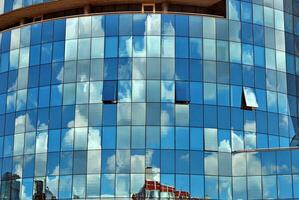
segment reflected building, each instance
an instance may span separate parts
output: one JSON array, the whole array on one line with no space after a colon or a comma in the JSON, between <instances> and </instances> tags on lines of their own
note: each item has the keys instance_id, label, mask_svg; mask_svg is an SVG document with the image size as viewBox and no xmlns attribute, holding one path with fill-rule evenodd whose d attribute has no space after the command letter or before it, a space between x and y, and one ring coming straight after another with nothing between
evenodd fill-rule
<instances>
[{"instance_id":1,"label":"reflected building","mask_svg":"<svg viewBox=\"0 0 299 200\"><path fill-rule=\"evenodd\" d=\"M161 184L157 181L155 181L151 174L153 173L152 168L148 167L147 169L146 167L146 179L144 185L140 190L138 193L132 195L132 200L141 200L158 199L162 199L160 200L167 199L182 199L201 200L198 198L191 198L189 192L181 191L177 190L172 186L163 185Z\"/></svg>"},{"instance_id":2,"label":"reflected building","mask_svg":"<svg viewBox=\"0 0 299 200\"><path fill-rule=\"evenodd\" d=\"M299 61L299 0L112 0L108 1L82 0L0 0L0 199L54 199L65 200L76 199L135 200L151 198L162 199L299 199L299 135L298 131Z\"/></svg>"},{"instance_id":3,"label":"reflected building","mask_svg":"<svg viewBox=\"0 0 299 200\"><path fill-rule=\"evenodd\" d=\"M12 174L8 172L7 172L2 175L1 180L2 184L1 189L1 199L6 200L11 200L9 199L18 200L20 199L19 197L21 185L20 180L20 176L19 176L16 174Z\"/></svg>"}]
</instances>

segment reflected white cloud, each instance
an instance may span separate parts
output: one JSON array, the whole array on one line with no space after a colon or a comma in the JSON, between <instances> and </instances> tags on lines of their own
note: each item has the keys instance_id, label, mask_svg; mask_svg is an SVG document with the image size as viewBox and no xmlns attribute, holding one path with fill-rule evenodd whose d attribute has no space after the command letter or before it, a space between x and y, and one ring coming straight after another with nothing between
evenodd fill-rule
<instances>
[{"instance_id":1,"label":"reflected white cloud","mask_svg":"<svg viewBox=\"0 0 299 200\"><path fill-rule=\"evenodd\" d=\"M164 125L172 123L171 122L171 116L169 115L171 115L168 110L163 110L165 109L161 110L161 124Z\"/></svg>"},{"instance_id":2,"label":"reflected white cloud","mask_svg":"<svg viewBox=\"0 0 299 200\"><path fill-rule=\"evenodd\" d=\"M88 138L88 149L102 149L101 144L101 134L99 129L94 128L90 127L89 129Z\"/></svg>"},{"instance_id":3,"label":"reflected white cloud","mask_svg":"<svg viewBox=\"0 0 299 200\"><path fill-rule=\"evenodd\" d=\"M43 153L47 152L47 150L48 136L47 132L38 132L36 136L36 153Z\"/></svg>"},{"instance_id":4,"label":"reflected white cloud","mask_svg":"<svg viewBox=\"0 0 299 200\"><path fill-rule=\"evenodd\" d=\"M14 111L15 109L16 97L16 93L14 92L10 93L7 95L7 101L6 110L9 111ZM14 85L10 88L7 90L11 90L10 89L15 87L17 83L15 79Z\"/></svg>"},{"instance_id":5,"label":"reflected white cloud","mask_svg":"<svg viewBox=\"0 0 299 200\"><path fill-rule=\"evenodd\" d=\"M160 26L161 22L161 15L155 14L149 14L148 16L147 14L146 24L147 30L147 34L151 35L156 34L160 34L161 30L160 31L161 24Z\"/></svg>"},{"instance_id":6,"label":"reflected white cloud","mask_svg":"<svg viewBox=\"0 0 299 200\"><path fill-rule=\"evenodd\" d=\"M204 159L205 165L205 173L210 174L214 174L218 172L218 155L215 153L210 153L207 157L206 155Z\"/></svg>"},{"instance_id":7,"label":"reflected white cloud","mask_svg":"<svg viewBox=\"0 0 299 200\"><path fill-rule=\"evenodd\" d=\"M244 142L243 137L242 137L239 135L234 131L232 131L232 146L234 151L239 150L245 149L244 148Z\"/></svg>"},{"instance_id":8,"label":"reflected white cloud","mask_svg":"<svg viewBox=\"0 0 299 200\"><path fill-rule=\"evenodd\" d=\"M146 86L144 85L146 85L145 81L141 80L133 80L132 85L132 101L135 102L144 102L145 100L145 90Z\"/></svg>"},{"instance_id":9,"label":"reflected white cloud","mask_svg":"<svg viewBox=\"0 0 299 200\"><path fill-rule=\"evenodd\" d=\"M25 122L26 116L25 114L23 115L19 115L15 120L15 131L18 132L24 132L25 128Z\"/></svg>"},{"instance_id":10,"label":"reflected white cloud","mask_svg":"<svg viewBox=\"0 0 299 200\"><path fill-rule=\"evenodd\" d=\"M255 120L245 120L244 125L244 129L245 131L249 131L256 132L256 124Z\"/></svg>"},{"instance_id":11,"label":"reflected white cloud","mask_svg":"<svg viewBox=\"0 0 299 200\"><path fill-rule=\"evenodd\" d=\"M174 100L174 83L171 81L162 81L161 84L161 101L164 102L173 102Z\"/></svg>"},{"instance_id":12,"label":"reflected white cloud","mask_svg":"<svg viewBox=\"0 0 299 200\"><path fill-rule=\"evenodd\" d=\"M120 81L119 83L118 98L120 102L130 102L131 100L131 82L129 81Z\"/></svg>"},{"instance_id":13,"label":"reflected white cloud","mask_svg":"<svg viewBox=\"0 0 299 200\"><path fill-rule=\"evenodd\" d=\"M229 140L223 140L219 143L219 147L218 147L220 152L230 152L231 150L231 148Z\"/></svg>"}]
</instances>

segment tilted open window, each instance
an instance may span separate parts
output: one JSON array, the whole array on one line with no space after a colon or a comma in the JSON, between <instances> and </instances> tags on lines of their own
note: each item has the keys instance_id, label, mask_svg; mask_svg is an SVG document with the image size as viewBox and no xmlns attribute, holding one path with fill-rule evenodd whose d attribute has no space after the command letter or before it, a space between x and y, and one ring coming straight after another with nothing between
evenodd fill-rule
<instances>
[{"instance_id":1,"label":"tilted open window","mask_svg":"<svg viewBox=\"0 0 299 200\"><path fill-rule=\"evenodd\" d=\"M103 92L102 99L103 103L108 104L113 104L117 103L118 83L117 81L104 81L103 86Z\"/></svg>"},{"instance_id":2,"label":"tilted open window","mask_svg":"<svg viewBox=\"0 0 299 200\"><path fill-rule=\"evenodd\" d=\"M247 110L254 110L259 107L258 106L258 105L254 89L252 88L247 87L243 87L242 98L242 109Z\"/></svg>"},{"instance_id":3,"label":"tilted open window","mask_svg":"<svg viewBox=\"0 0 299 200\"><path fill-rule=\"evenodd\" d=\"M190 100L189 83L190 82L176 81L175 88L175 103L180 104L189 104Z\"/></svg>"}]
</instances>

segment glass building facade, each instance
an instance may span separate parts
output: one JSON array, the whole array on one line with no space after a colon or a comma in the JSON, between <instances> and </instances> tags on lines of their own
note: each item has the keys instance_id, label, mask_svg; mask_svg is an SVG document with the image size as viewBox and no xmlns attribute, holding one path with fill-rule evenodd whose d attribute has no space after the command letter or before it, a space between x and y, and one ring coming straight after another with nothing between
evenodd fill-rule
<instances>
[{"instance_id":1,"label":"glass building facade","mask_svg":"<svg viewBox=\"0 0 299 200\"><path fill-rule=\"evenodd\" d=\"M150 198L157 199L299 199L299 164L298 133L299 57L299 0L227 0L227 18L178 14L114 14L68 17L25 25L0 32L0 171L1 175L0 200L55 199L107 199L138 200ZM0 0L0 13L41 2L24 0Z\"/></svg>"}]
</instances>

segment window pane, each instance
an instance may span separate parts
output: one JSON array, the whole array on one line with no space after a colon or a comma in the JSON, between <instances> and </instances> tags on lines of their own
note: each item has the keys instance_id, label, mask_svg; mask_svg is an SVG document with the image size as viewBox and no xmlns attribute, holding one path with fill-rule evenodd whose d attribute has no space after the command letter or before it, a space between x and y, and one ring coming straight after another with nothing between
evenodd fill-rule
<instances>
[{"instance_id":1,"label":"window pane","mask_svg":"<svg viewBox=\"0 0 299 200\"><path fill-rule=\"evenodd\" d=\"M245 103L245 110L246 108L253 109L258 108L258 105L255 93L253 89L252 88L244 87L243 89L243 93L245 102L242 103Z\"/></svg>"},{"instance_id":2,"label":"window pane","mask_svg":"<svg viewBox=\"0 0 299 200\"><path fill-rule=\"evenodd\" d=\"M116 103L117 99L117 81L104 81L103 86L103 95L102 99L104 103Z\"/></svg>"},{"instance_id":3,"label":"window pane","mask_svg":"<svg viewBox=\"0 0 299 200\"><path fill-rule=\"evenodd\" d=\"M188 103L190 100L189 87L189 83L187 82L181 82L177 81L176 84L175 99L176 103Z\"/></svg>"}]
</instances>

